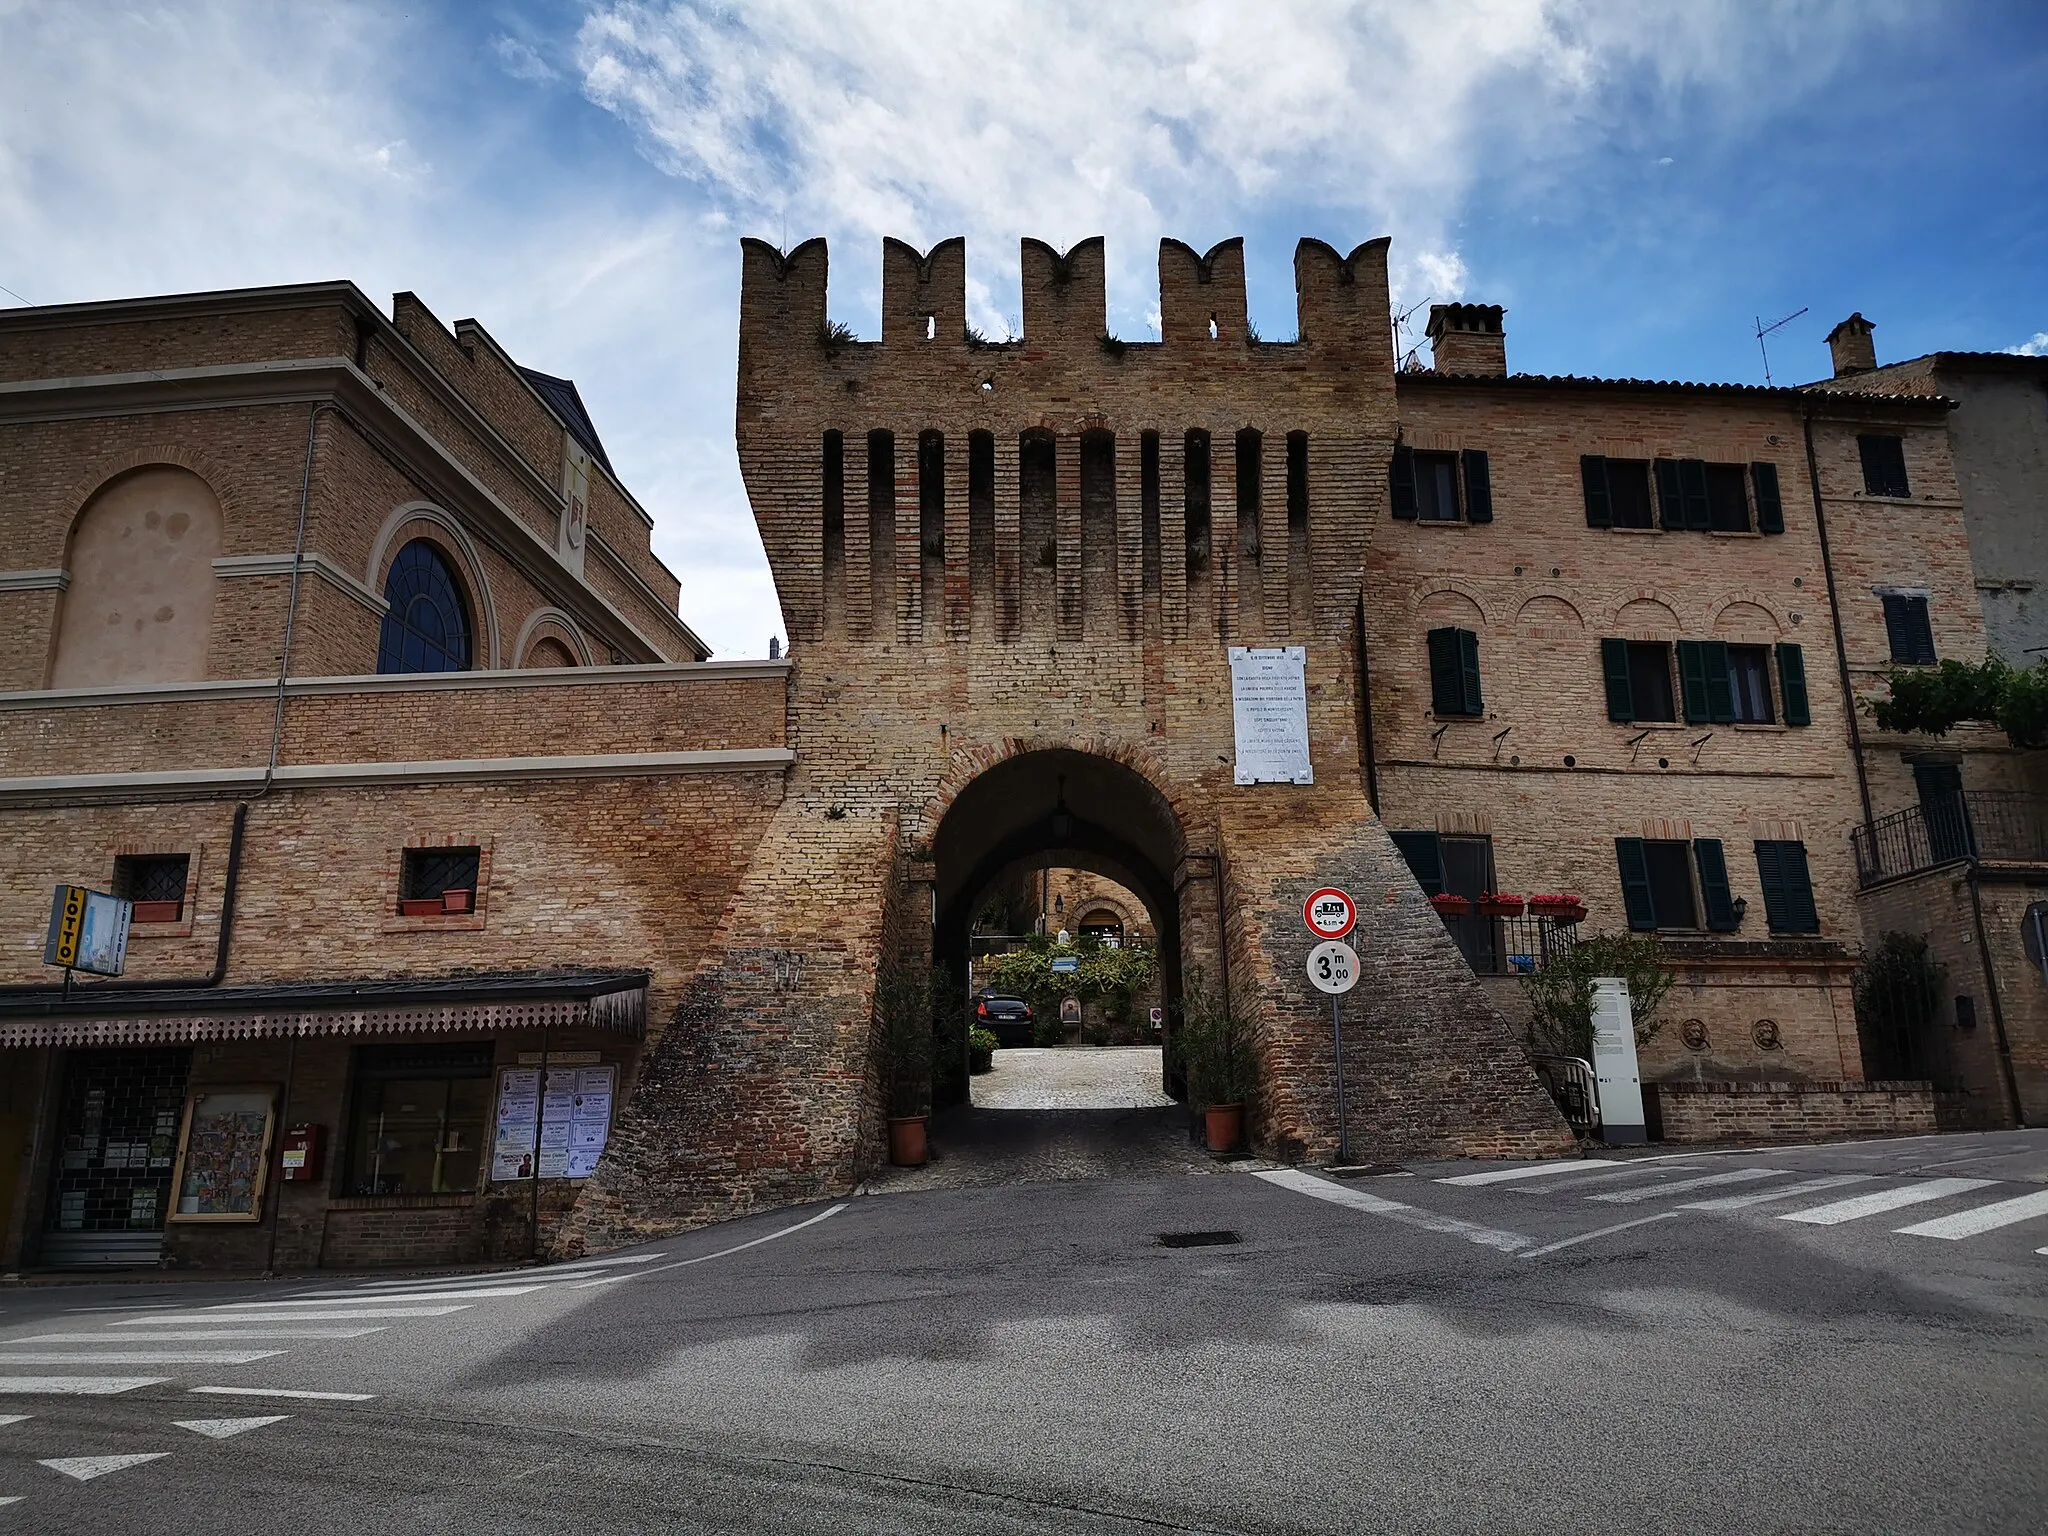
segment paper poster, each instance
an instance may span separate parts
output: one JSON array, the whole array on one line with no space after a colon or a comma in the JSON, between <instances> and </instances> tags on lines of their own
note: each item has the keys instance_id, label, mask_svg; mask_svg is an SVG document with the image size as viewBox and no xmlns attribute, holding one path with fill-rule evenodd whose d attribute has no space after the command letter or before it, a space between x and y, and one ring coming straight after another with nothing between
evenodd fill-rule
<instances>
[{"instance_id":1,"label":"paper poster","mask_svg":"<svg viewBox=\"0 0 2048 1536\"><path fill-rule=\"evenodd\" d=\"M192 1105L175 1206L176 1216L257 1219L273 1101L269 1090L198 1093ZM148 1143L110 1143L108 1167L117 1146L129 1166L147 1168Z\"/></svg>"},{"instance_id":2,"label":"paper poster","mask_svg":"<svg viewBox=\"0 0 2048 1536\"><path fill-rule=\"evenodd\" d=\"M1239 785L1274 782L1306 785L1313 782L1309 753L1305 687L1305 647L1290 646L1273 648L1229 647L1236 754L1234 781Z\"/></svg>"},{"instance_id":3,"label":"paper poster","mask_svg":"<svg viewBox=\"0 0 2048 1536\"><path fill-rule=\"evenodd\" d=\"M491 1180L500 1182L534 1178L537 1158L539 1178L587 1178L593 1172L607 1144L616 1073L615 1066L584 1066L560 1068L549 1066L544 1093L537 1068L509 1068L502 1071L493 1146Z\"/></svg>"}]
</instances>

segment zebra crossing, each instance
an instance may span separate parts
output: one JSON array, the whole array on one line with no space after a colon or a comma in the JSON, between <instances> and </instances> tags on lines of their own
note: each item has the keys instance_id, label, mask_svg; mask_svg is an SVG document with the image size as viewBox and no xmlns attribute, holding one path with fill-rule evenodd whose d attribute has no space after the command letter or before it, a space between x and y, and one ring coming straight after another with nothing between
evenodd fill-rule
<instances>
[{"instance_id":1,"label":"zebra crossing","mask_svg":"<svg viewBox=\"0 0 2048 1536\"><path fill-rule=\"evenodd\" d=\"M1755 1213L1758 1217L1826 1229L1879 1220L1892 1235L1955 1242L2001 1232L2031 1222L2044 1222L2040 1235L2048 1238L2048 1189L2017 1193L2014 1182L1984 1177L1838 1172L1820 1173L1770 1162L1766 1160L1734 1167L1708 1165L1682 1158L1524 1164L1437 1177L1433 1182L1443 1186L1615 1206L1668 1202L1671 1212ZM1945 1201L1959 1208L1894 1226L1884 1219ZM1699 1192L1703 1199L1676 1198Z\"/></svg>"}]
</instances>

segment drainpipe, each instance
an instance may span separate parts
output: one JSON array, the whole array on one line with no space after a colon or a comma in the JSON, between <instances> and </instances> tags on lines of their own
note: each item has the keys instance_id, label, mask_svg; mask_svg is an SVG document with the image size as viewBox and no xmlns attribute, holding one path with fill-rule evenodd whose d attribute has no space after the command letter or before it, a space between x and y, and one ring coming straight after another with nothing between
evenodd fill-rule
<instances>
[{"instance_id":1,"label":"drainpipe","mask_svg":"<svg viewBox=\"0 0 2048 1536\"><path fill-rule=\"evenodd\" d=\"M1811 402L1802 402L1802 424L1806 459L1829 608L1830 619L1852 753L1867 839L1874 841L1874 814L1860 733L1857 705L1851 680L1838 593L1832 561L1812 427L1813 415Z\"/></svg>"},{"instance_id":2,"label":"drainpipe","mask_svg":"<svg viewBox=\"0 0 2048 1536\"><path fill-rule=\"evenodd\" d=\"M2013 1126L2025 1126L2002 1006L2001 997L1983 915L1978 865L1973 858L1966 869L1966 879L1971 893L1975 934L1982 972L1989 1000L2001 1077Z\"/></svg>"},{"instance_id":3,"label":"drainpipe","mask_svg":"<svg viewBox=\"0 0 2048 1536\"><path fill-rule=\"evenodd\" d=\"M1364 758L1365 784L1369 804L1375 816L1380 815L1380 801L1375 750L1369 655L1365 612L1361 596L1356 612L1361 730L1361 744Z\"/></svg>"}]
</instances>

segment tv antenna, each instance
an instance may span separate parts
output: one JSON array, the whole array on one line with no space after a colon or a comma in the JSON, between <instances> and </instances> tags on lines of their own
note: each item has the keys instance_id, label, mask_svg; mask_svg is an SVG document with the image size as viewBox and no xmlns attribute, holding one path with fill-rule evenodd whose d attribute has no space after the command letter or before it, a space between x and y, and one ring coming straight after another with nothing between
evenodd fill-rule
<instances>
[{"instance_id":1,"label":"tv antenna","mask_svg":"<svg viewBox=\"0 0 2048 1536\"><path fill-rule=\"evenodd\" d=\"M1402 333L1412 316L1431 302L1433 295L1429 295L1396 317L1393 322L1397 368L1403 371L1420 370L1419 346L1403 350Z\"/></svg>"},{"instance_id":2,"label":"tv antenna","mask_svg":"<svg viewBox=\"0 0 2048 1536\"><path fill-rule=\"evenodd\" d=\"M1803 306L1799 309L1768 325L1763 324L1759 316L1754 317L1755 331L1763 363L1766 387L1774 387L1765 344L1765 338L1806 313L1811 306Z\"/></svg>"}]
</instances>

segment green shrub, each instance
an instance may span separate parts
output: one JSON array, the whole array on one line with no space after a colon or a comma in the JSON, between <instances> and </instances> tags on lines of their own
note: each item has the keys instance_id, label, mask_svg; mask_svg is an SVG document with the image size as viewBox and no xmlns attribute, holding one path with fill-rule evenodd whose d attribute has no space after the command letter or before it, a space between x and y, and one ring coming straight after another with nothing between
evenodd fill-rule
<instances>
[{"instance_id":1,"label":"green shrub","mask_svg":"<svg viewBox=\"0 0 2048 1536\"><path fill-rule=\"evenodd\" d=\"M1257 1085L1257 1060L1249 1022L1235 1012L1228 998L1204 985L1199 970L1192 977L1179 1007L1178 1026L1173 1033L1175 1059L1185 1073L1191 1104L1197 1108L1246 1102Z\"/></svg>"},{"instance_id":2,"label":"green shrub","mask_svg":"<svg viewBox=\"0 0 2048 1536\"><path fill-rule=\"evenodd\" d=\"M968 1048L970 1073L974 1075L983 1074L993 1069L993 1056L998 1044L996 1036L984 1028L976 1027L970 1030L968 1037Z\"/></svg>"},{"instance_id":3,"label":"green shrub","mask_svg":"<svg viewBox=\"0 0 2048 1536\"><path fill-rule=\"evenodd\" d=\"M931 1105L934 1058L934 1002L944 992L928 965L897 963L883 966L877 976L874 1010L882 1028L884 1052L888 1070L890 1113L899 1116L927 1114Z\"/></svg>"},{"instance_id":4,"label":"green shrub","mask_svg":"<svg viewBox=\"0 0 2048 1536\"><path fill-rule=\"evenodd\" d=\"M1676 979L1656 939L1632 933L1614 933L1582 938L1569 950L1519 978L1530 1012L1529 1042L1536 1052L1591 1059L1593 1035L1593 982L1599 977L1621 977L1628 985L1638 1046L1647 1044L1662 1025L1657 1014Z\"/></svg>"}]
</instances>

